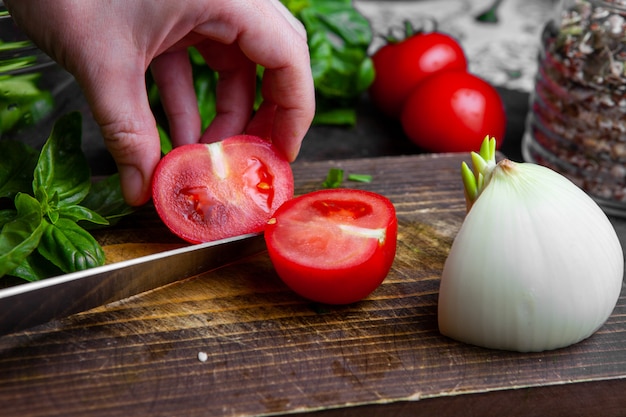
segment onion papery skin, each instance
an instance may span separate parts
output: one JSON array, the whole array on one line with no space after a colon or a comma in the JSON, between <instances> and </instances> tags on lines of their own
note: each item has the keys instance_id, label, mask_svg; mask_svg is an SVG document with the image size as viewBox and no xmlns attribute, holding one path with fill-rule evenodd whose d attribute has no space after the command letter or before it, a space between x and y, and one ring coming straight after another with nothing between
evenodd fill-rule
<instances>
[{"instance_id":1,"label":"onion papery skin","mask_svg":"<svg viewBox=\"0 0 626 417\"><path fill-rule=\"evenodd\" d=\"M455 340L487 348L525 352L551 350L568 346L589 337L604 324L614 309L621 291L624 268L623 252L614 228L601 208L584 192L563 176L543 166L504 160L495 167L491 178L469 211L453 243L442 274L438 305L438 325L441 333Z\"/></svg>"}]
</instances>

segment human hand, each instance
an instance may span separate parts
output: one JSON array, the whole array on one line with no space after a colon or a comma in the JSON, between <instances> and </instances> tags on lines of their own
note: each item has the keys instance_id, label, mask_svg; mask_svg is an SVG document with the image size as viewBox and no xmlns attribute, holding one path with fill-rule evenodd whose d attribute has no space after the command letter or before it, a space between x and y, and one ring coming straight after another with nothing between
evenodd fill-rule
<instances>
[{"instance_id":1,"label":"human hand","mask_svg":"<svg viewBox=\"0 0 626 417\"><path fill-rule=\"evenodd\" d=\"M181 2L144 0L81 1L69 0L4 0L5 4L16 22L36 44L75 76L101 129L107 147L118 165L125 200L132 205L144 204L150 197L151 176L161 156L156 122L149 106L145 83L145 72L151 67L170 126L174 146L201 141L210 142L243 132L271 139L290 161L294 160L314 115L314 92L305 29L278 0L201 0ZM189 46L196 47L210 67L219 73L217 92L217 115L205 132L201 132L201 124L187 52ZM257 64L265 67L262 86L263 103L253 116Z\"/></svg>"}]
</instances>

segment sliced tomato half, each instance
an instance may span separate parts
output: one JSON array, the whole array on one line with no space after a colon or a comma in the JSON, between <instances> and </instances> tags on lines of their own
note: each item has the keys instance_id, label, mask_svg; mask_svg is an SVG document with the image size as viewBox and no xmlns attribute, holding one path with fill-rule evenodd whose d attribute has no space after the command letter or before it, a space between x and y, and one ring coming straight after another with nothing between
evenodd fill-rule
<instances>
[{"instance_id":1,"label":"sliced tomato half","mask_svg":"<svg viewBox=\"0 0 626 417\"><path fill-rule=\"evenodd\" d=\"M190 144L175 148L162 158L155 171L152 187L153 201L158 214L168 228L178 236L192 243L206 242L243 234L262 231L275 210L286 201L293 197L294 188L292 171L289 162L267 141L254 136L238 135L212 144Z\"/></svg>"},{"instance_id":2,"label":"sliced tomato half","mask_svg":"<svg viewBox=\"0 0 626 417\"><path fill-rule=\"evenodd\" d=\"M265 230L265 238L270 258L279 277L294 291L304 297L315 301L330 304L348 304L365 298L381 284L387 275L395 258L397 234L397 220L393 204L384 196L368 191L349 189L330 189L309 193L290 200L281 206L270 220Z\"/></svg>"}]
</instances>

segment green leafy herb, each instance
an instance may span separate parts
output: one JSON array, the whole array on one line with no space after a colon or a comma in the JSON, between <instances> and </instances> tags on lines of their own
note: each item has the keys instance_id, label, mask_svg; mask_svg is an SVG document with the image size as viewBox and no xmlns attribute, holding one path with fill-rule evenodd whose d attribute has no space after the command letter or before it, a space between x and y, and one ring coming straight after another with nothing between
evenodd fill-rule
<instances>
[{"instance_id":1,"label":"green leafy herb","mask_svg":"<svg viewBox=\"0 0 626 417\"><path fill-rule=\"evenodd\" d=\"M325 188L338 188L342 186L344 178L344 170L339 168L330 168L326 178L322 185ZM367 174L347 174L347 180L350 181L368 183L372 181L372 176Z\"/></svg>"},{"instance_id":2,"label":"green leafy herb","mask_svg":"<svg viewBox=\"0 0 626 417\"><path fill-rule=\"evenodd\" d=\"M349 174L348 176L348 180L357 182L370 183L372 180L372 176L367 174Z\"/></svg>"},{"instance_id":3,"label":"green leafy herb","mask_svg":"<svg viewBox=\"0 0 626 417\"><path fill-rule=\"evenodd\" d=\"M18 192L29 192L32 188L32 183L33 171L37 163L38 155L36 150L20 142L8 140L0 140L0 155L2 159L0 166L0 198L8 198L13 199Z\"/></svg>"},{"instance_id":4,"label":"green leafy herb","mask_svg":"<svg viewBox=\"0 0 626 417\"><path fill-rule=\"evenodd\" d=\"M30 281L42 279L56 274L72 272L104 264L104 252L99 244L81 224L109 225L109 219L115 219L132 211L123 201L117 174L92 186L90 168L81 149L81 133L82 117L77 111L60 118L55 124L50 136L39 153L20 142L0 141L1 162L0 177L0 190L4 209L0 211L0 276L10 275ZM16 158L22 152L22 158Z\"/></svg>"},{"instance_id":5,"label":"green leafy herb","mask_svg":"<svg viewBox=\"0 0 626 417\"><path fill-rule=\"evenodd\" d=\"M303 23L307 31L312 70L317 97L316 123L354 125L356 118L355 101L371 84L375 75L373 64L368 54L368 49L372 41L372 31L369 22L352 4L351 0L282 0L283 4Z\"/></svg>"},{"instance_id":6,"label":"green leafy herb","mask_svg":"<svg viewBox=\"0 0 626 417\"><path fill-rule=\"evenodd\" d=\"M133 213L136 209L126 204L120 186L120 182L119 173L116 173L101 180L91 184L90 191L81 203L81 205L97 213L103 217L108 221L108 225L113 225L123 217ZM102 224L100 224L89 221L82 225L87 229L99 226Z\"/></svg>"},{"instance_id":7,"label":"green leafy herb","mask_svg":"<svg viewBox=\"0 0 626 417\"><path fill-rule=\"evenodd\" d=\"M331 168L328 173L326 178L322 185L325 188L338 188L342 185L344 174L344 170L337 168Z\"/></svg>"},{"instance_id":8,"label":"green leafy herb","mask_svg":"<svg viewBox=\"0 0 626 417\"><path fill-rule=\"evenodd\" d=\"M10 72L27 68L33 65L36 60L36 56L20 56L16 58L4 59L0 62L0 97L0 135L27 126L34 125L50 113L55 105L51 92L38 88L38 83L41 77L41 73L9 74ZM31 43L30 41L4 42L0 40L0 52L7 56L11 56L13 51L18 51L28 47Z\"/></svg>"},{"instance_id":9,"label":"green leafy herb","mask_svg":"<svg viewBox=\"0 0 626 417\"><path fill-rule=\"evenodd\" d=\"M19 193L15 199L15 204L16 210L12 220L3 225L0 235L0 276L7 274L19 266L37 247L43 233L43 218L41 206L37 200L27 194Z\"/></svg>"},{"instance_id":10,"label":"green leafy herb","mask_svg":"<svg viewBox=\"0 0 626 417\"><path fill-rule=\"evenodd\" d=\"M499 19L498 18L497 12L503 0L494 0L493 4L489 8L483 12L479 13L475 18L476 21L486 23L498 23Z\"/></svg>"}]
</instances>

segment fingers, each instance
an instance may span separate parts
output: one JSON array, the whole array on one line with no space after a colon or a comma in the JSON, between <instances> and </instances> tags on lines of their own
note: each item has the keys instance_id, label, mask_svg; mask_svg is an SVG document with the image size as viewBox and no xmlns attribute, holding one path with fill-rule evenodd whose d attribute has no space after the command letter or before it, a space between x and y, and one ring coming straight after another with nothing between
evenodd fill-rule
<instances>
[{"instance_id":1,"label":"fingers","mask_svg":"<svg viewBox=\"0 0 626 417\"><path fill-rule=\"evenodd\" d=\"M151 65L151 71L155 82L158 88L162 104L168 120L171 139L174 146L198 142L201 132L201 121L197 105L197 98L194 90L192 70L186 48L178 51L166 53L155 58Z\"/></svg>"},{"instance_id":2,"label":"fingers","mask_svg":"<svg viewBox=\"0 0 626 417\"><path fill-rule=\"evenodd\" d=\"M312 121L315 110L315 97L306 37L302 26L279 2L263 0L254 3L257 13L237 13L236 6L243 7L238 1L231 2L233 8L230 12L235 18L226 26L211 24L197 26L196 32L225 43L236 42L239 47L248 60L265 67L262 90L264 102L246 128L246 133L257 134L271 138L290 160L295 159L300 148L300 144ZM229 105L232 110L236 108L234 101ZM223 30L224 26L236 30ZM219 102L226 95L218 97Z\"/></svg>"},{"instance_id":3,"label":"fingers","mask_svg":"<svg viewBox=\"0 0 626 417\"><path fill-rule=\"evenodd\" d=\"M140 205L150 198L151 177L160 156L158 134L145 89L145 69L150 62L168 118L174 145L202 141L212 141L243 132L271 138L291 161L296 158L302 139L309 127L314 114L314 92L305 30L278 0L215 0L211 2L188 2L185 8L173 7L169 2L120 2L114 4L86 3L69 1L62 6L49 6L46 22L53 30L49 33L44 24L36 25L25 11L22 20L30 25L42 45L72 72L82 87L96 120L101 128L107 147L118 165L125 199L129 204ZM190 65L184 48L196 44L210 66L219 72L217 96L217 117L201 138L201 123L196 102ZM264 102L250 121L255 95L256 63L264 67L263 92ZM26 11L30 10L24 0L10 4ZM42 2L31 0L32 9L42 7ZM67 21L78 22L68 26Z\"/></svg>"},{"instance_id":4,"label":"fingers","mask_svg":"<svg viewBox=\"0 0 626 417\"><path fill-rule=\"evenodd\" d=\"M95 119L100 126L106 146L116 162L120 176L123 195L129 205L141 205L151 198L151 177L160 157L160 146L155 121L148 103L145 87L143 68L139 65L135 66L119 63L119 65L103 65L98 67L98 73L94 74L85 69L77 72L76 77L81 86L90 105Z\"/></svg>"},{"instance_id":5,"label":"fingers","mask_svg":"<svg viewBox=\"0 0 626 417\"><path fill-rule=\"evenodd\" d=\"M290 69L266 69L263 79L262 90L264 100L248 127L247 132L264 137L271 137L276 146L281 150L289 161L295 160L300 149L301 143L310 126L315 111L314 90L312 82L308 86L306 82L301 84L299 79L306 79L309 75L285 73ZM305 74L310 74L310 72L304 71Z\"/></svg>"},{"instance_id":6,"label":"fingers","mask_svg":"<svg viewBox=\"0 0 626 417\"><path fill-rule=\"evenodd\" d=\"M196 45L208 65L219 73L219 77L216 89L216 116L202 136L201 142L213 142L233 135L242 133L250 119L252 113L256 91L256 66L253 62L246 58L236 44L227 45L208 40Z\"/></svg>"},{"instance_id":7,"label":"fingers","mask_svg":"<svg viewBox=\"0 0 626 417\"><path fill-rule=\"evenodd\" d=\"M290 65L265 68L262 85L263 103L248 127L248 132L255 135L257 131L267 133L290 161L295 159L299 151L301 142L309 128L315 112L314 89L307 50L305 58L294 58L292 63L299 59L307 65ZM268 118L268 114L272 114L273 118ZM301 50L297 53L304 54Z\"/></svg>"},{"instance_id":8,"label":"fingers","mask_svg":"<svg viewBox=\"0 0 626 417\"><path fill-rule=\"evenodd\" d=\"M278 0L270 0L269 2L285 19L299 35L306 41L307 37L306 30L301 22Z\"/></svg>"},{"instance_id":9,"label":"fingers","mask_svg":"<svg viewBox=\"0 0 626 417\"><path fill-rule=\"evenodd\" d=\"M241 48L249 57L265 67L262 85L263 103L260 111L256 113L248 129L251 133L260 128L266 130L271 122L271 136L272 140L291 162L295 159L299 151L301 142L309 128L315 112L315 96L306 36L297 36L302 33L294 29L295 34L288 35L280 30L272 34L279 40L268 43L266 50L253 46L254 38L261 35L251 33L249 37L244 36L240 42ZM273 119L266 119L268 113L273 113ZM266 36L272 36L271 30Z\"/></svg>"}]
</instances>

